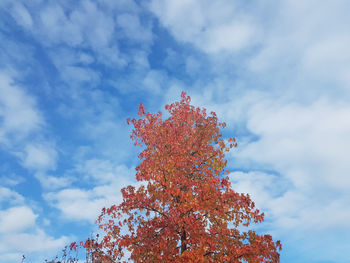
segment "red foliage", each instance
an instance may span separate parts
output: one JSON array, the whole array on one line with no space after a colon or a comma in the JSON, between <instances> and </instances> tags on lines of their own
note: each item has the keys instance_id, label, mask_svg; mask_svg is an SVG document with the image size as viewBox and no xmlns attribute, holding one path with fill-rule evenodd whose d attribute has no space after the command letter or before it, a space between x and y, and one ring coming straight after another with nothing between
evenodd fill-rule
<instances>
[{"instance_id":1,"label":"red foliage","mask_svg":"<svg viewBox=\"0 0 350 263\"><path fill-rule=\"evenodd\" d=\"M72 250L75 250L76 252L77 246L76 242L72 242L69 247L71 251Z\"/></svg>"},{"instance_id":2,"label":"red foliage","mask_svg":"<svg viewBox=\"0 0 350 263\"><path fill-rule=\"evenodd\" d=\"M141 103L138 113L141 119L128 119L134 126L131 137L135 145L146 146L139 156L141 163L136 169L136 179L145 183L137 188L129 186L122 189L123 203L103 210L97 221L106 234L100 242L87 241L83 246L89 250L99 251L94 255L104 262L119 262L124 255L123 251L127 248L131 253L130 259L137 262L279 262L280 241L273 242L271 235L259 235L253 231L241 232L237 227L241 225L248 226L251 222L258 223L263 221L264 215L254 205L248 194L241 194L234 191L227 177L225 153L237 145L233 137L224 142L219 128L225 128L225 123L219 123L215 113L207 114L205 109L196 108L190 104L190 98L183 91L181 101L164 107L170 114L169 119L163 120L161 113L154 114L146 113Z\"/></svg>"}]
</instances>

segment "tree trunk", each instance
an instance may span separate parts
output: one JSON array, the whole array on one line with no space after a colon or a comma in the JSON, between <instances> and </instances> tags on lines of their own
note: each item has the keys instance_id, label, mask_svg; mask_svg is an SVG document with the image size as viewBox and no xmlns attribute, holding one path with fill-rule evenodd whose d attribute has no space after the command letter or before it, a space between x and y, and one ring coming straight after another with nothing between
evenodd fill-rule
<instances>
[{"instance_id":1,"label":"tree trunk","mask_svg":"<svg viewBox=\"0 0 350 263\"><path fill-rule=\"evenodd\" d=\"M187 249L186 238L186 231L183 229L181 237L181 254L185 252L184 251Z\"/></svg>"}]
</instances>

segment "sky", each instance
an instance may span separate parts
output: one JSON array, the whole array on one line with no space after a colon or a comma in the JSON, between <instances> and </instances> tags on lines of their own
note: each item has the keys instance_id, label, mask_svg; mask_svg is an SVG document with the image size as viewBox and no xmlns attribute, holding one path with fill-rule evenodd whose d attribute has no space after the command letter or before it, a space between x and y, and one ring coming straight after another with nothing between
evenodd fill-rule
<instances>
[{"instance_id":1,"label":"sky","mask_svg":"<svg viewBox=\"0 0 350 263\"><path fill-rule=\"evenodd\" d=\"M230 182L236 191L250 194L257 207L265 213L265 222L257 226L257 231L270 234L282 242L281 263L336 263L349 262L350 240L350 112L350 2L346 0L285 0L281 1L207 0L94 0L47 0L0 0L0 257L2 262L19 263L24 253L27 263L53 258L67 243L87 239L96 228L94 222L102 208L121 202L120 188L136 182L134 177L138 150L129 138L131 129L126 123L126 117L136 117L139 102L150 112L164 111L164 106L180 99L181 90L187 92L195 105L217 113L219 120L227 122L223 137L236 137L239 147L227 155Z\"/></svg>"}]
</instances>

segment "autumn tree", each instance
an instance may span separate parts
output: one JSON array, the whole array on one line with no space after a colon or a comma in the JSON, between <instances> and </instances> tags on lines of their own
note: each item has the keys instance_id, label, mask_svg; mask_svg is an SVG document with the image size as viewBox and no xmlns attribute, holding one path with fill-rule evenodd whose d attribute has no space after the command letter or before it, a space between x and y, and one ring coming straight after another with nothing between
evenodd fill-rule
<instances>
[{"instance_id":1,"label":"autumn tree","mask_svg":"<svg viewBox=\"0 0 350 263\"><path fill-rule=\"evenodd\" d=\"M134 126L131 137L135 144L144 147L139 156L141 162L136 169L136 180L141 182L139 187L129 186L122 189L123 202L103 210L97 221L101 229L105 230L105 235L101 241L88 240L84 245L89 251L95 251L94 258L99 262L121 262L126 250L130 253L129 259L135 262L279 262L280 241L274 242L270 235L261 235L251 230L241 231L253 223L263 222L264 216L254 205L248 194L237 193L232 189L227 175L225 153L237 145L234 138L223 139L220 129L225 127L225 123L219 122L215 112L207 114L205 109L196 108L190 104L190 97L183 92L180 101L164 107L171 116L163 121L161 112L156 114L146 113L144 107L140 104L138 114L140 118L126 121Z\"/></svg>"}]
</instances>

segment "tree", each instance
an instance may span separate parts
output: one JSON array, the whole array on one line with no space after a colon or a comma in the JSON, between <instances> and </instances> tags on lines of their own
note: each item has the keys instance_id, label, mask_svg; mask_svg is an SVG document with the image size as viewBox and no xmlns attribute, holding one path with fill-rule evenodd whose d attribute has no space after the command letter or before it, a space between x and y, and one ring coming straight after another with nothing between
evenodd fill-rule
<instances>
[{"instance_id":1,"label":"tree","mask_svg":"<svg viewBox=\"0 0 350 263\"><path fill-rule=\"evenodd\" d=\"M128 186L122 189L123 202L103 210L97 221L101 229L105 230L105 235L101 241L87 240L84 245L90 252L94 250L94 257L97 261L110 262L121 262L125 249L131 252L130 259L136 262L279 262L280 241L274 242L270 235L260 235L251 230L244 232L237 228L241 226L248 226L252 223L263 222L264 216L254 205L248 194L237 193L232 189L227 175L225 153L237 145L232 137L225 142L219 129L225 127L225 123L219 122L215 113L207 114L205 109L196 108L190 104L190 97L183 92L180 101L164 107L171 116L163 121L161 112L156 114L146 113L144 107L140 104L138 114L140 118L126 121L134 126L131 137L135 144L145 148L139 155L141 162L136 169L136 179L142 183L139 187Z\"/></svg>"}]
</instances>

